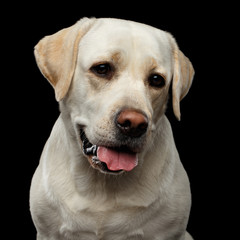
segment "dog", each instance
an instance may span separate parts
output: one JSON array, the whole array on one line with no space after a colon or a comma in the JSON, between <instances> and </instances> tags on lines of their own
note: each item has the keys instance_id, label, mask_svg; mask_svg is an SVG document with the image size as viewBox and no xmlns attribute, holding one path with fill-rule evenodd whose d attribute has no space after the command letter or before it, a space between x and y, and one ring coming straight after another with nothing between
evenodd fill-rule
<instances>
[{"instance_id":1,"label":"dog","mask_svg":"<svg viewBox=\"0 0 240 240\"><path fill-rule=\"evenodd\" d=\"M156 240L188 240L193 239L186 230L191 204L191 195L188 177L181 163L175 144L170 124L165 114L170 91L171 91L173 110L176 117L180 121L180 102L188 92L193 80L194 70L190 61L180 50L173 36L169 33L141 23L125 20L106 18L82 18L77 23L54 34L43 38L35 47L34 52L37 64L41 72L54 88L56 99L59 103L60 113L42 153L39 165L33 176L30 192L30 210L37 233L37 240Z\"/></svg>"}]
</instances>

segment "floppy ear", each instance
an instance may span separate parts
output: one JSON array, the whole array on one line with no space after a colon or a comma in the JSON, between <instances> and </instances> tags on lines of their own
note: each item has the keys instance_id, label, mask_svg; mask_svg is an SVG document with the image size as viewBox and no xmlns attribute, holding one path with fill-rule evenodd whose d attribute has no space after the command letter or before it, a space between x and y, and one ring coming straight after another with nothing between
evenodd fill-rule
<instances>
[{"instance_id":1,"label":"floppy ear","mask_svg":"<svg viewBox=\"0 0 240 240\"><path fill-rule=\"evenodd\" d=\"M190 61L179 49L174 39L172 37L173 45L173 49L174 69L172 87L172 95L173 99L172 100L174 113L177 119L180 121L181 116L180 109L180 101L185 97L189 90L192 83L193 78L194 74L194 70L192 65Z\"/></svg>"},{"instance_id":2,"label":"floppy ear","mask_svg":"<svg viewBox=\"0 0 240 240\"><path fill-rule=\"evenodd\" d=\"M37 64L40 70L45 77L51 84L54 88L55 92L56 100L59 101L65 96L69 88L75 69L77 59L78 47L80 39L84 36L93 24L96 19L92 18L91 19L83 18L74 25L70 27L64 29L52 35L44 37L35 47L34 52Z\"/></svg>"}]
</instances>

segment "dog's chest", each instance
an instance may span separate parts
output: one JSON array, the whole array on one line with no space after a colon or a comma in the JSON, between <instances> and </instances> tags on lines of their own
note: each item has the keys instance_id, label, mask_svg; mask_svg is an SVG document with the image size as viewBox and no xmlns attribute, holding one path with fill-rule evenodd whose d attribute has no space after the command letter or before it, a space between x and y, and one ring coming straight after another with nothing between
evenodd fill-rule
<instances>
[{"instance_id":1,"label":"dog's chest","mask_svg":"<svg viewBox=\"0 0 240 240\"><path fill-rule=\"evenodd\" d=\"M62 239L67 239L90 240L110 240L114 239L119 240L126 239L134 237L138 239L142 239L143 231L139 229L139 225L140 219L136 219L138 210L133 208L131 209L122 209L115 207L117 208L109 210L103 211L91 211L91 209L87 209L78 212L74 214L65 213L65 220L62 224L60 228L60 234Z\"/></svg>"}]
</instances>

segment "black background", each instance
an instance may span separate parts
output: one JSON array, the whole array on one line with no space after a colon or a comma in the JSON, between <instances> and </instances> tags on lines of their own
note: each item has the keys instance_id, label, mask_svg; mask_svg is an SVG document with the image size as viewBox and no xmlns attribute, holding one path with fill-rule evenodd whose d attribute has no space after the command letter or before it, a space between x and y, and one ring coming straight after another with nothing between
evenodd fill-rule
<instances>
[{"instance_id":1,"label":"black background","mask_svg":"<svg viewBox=\"0 0 240 240\"><path fill-rule=\"evenodd\" d=\"M172 112L171 103L167 111L167 115L171 122L176 143L183 164L189 176L192 192L192 208L188 228L195 240L220 239L232 239L226 234L231 234L231 228L232 217L227 213L232 213L229 209L229 205L234 205L231 190L232 182L229 165L233 168L236 163L232 162L231 136L227 135L229 130L228 118L234 115L232 109L234 101L230 99L233 94L234 83L229 80L231 71L226 64L232 61L230 57L225 56L233 44L231 40L232 32L231 28L234 23L233 14L234 6L216 5L209 5L205 3L179 4L172 2L165 4L156 1L128 2L107 1L85 3L65 1L52 5L41 3L30 2L26 4L21 3L3 7L1 13L6 15L2 21L2 32L1 36L4 67L2 73L6 79L2 89L2 123L3 132L7 135L4 139L3 151L8 151L3 155L8 167L2 167L3 199L6 203L2 209L6 214L5 221L6 227L3 231L10 237L6 239L35 239L35 229L29 211L29 190L32 176L38 164L42 149L59 114L58 105L55 100L53 89L37 68L32 49L43 36L52 34L61 29L72 25L82 17L110 17L127 19L148 24L172 33L176 39L181 50L192 62L196 72L193 84L187 96L181 103L181 122L177 121Z\"/></svg>"}]
</instances>

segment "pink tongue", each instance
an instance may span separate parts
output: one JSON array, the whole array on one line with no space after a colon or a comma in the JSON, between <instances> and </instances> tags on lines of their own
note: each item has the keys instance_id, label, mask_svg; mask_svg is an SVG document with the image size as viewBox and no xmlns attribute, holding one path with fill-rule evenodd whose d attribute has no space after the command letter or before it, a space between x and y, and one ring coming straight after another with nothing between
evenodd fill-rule
<instances>
[{"instance_id":1,"label":"pink tongue","mask_svg":"<svg viewBox=\"0 0 240 240\"><path fill-rule=\"evenodd\" d=\"M120 152L119 152L115 150L100 146L99 146L97 151L97 155L100 161L101 161L107 164L108 169L112 171L117 171L121 170L130 171L135 167L136 167L138 163L137 154L132 153Z\"/></svg>"}]
</instances>

